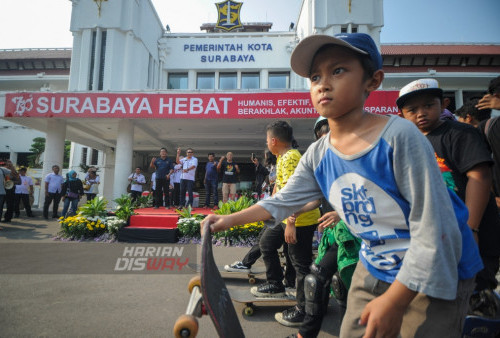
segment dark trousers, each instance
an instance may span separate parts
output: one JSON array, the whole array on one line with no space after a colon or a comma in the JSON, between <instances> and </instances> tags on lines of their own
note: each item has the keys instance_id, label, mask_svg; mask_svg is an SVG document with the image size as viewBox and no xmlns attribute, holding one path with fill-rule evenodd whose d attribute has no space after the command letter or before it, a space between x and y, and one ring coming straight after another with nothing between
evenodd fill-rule
<instances>
[{"instance_id":1,"label":"dark trousers","mask_svg":"<svg viewBox=\"0 0 500 338\"><path fill-rule=\"evenodd\" d=\"M8 189L10 190L6 190L5 200L4 202L6 205L7 210L6 211L4 217L5 220L10 221L12 218L14 213L15 197L15 189Z\"/></svg>"},{"instance_id":2,"label":"dark trousers","mask_svg":"<svg viewBox=\"0 0 500 338\"><path fill-rule=\"evenodd\" d=\"M137 199L138 197L142 195L142 191L139 191L131 190L130 194L131 196L131 202L134 203Z\"/></svg>"},{"instance_id":3,"label":"dark trousers","mask_svg":"<svg viewBox=\"0 0 500 338\"><path fill-rule=\"evenodd\" d=\"M312 337L317 337L321 328L323 318L327 308L329 300L330 283L334 274L338 268L337 261L338 251L338 247L336 244L331 246L317 265L320 267L320 275L315 274L316 286L316 290L326 290L323 295L319 292L316 293L316 297L306 294L306 302L315 304L313 306L321 310L315 313L311 313L306 305L306 316L298 332L305 338Z\"/></svg>"},{"instance_id":4,"label":"dark trousers","mask_svg":"<svg viewBox=\"0 0 500 338\"><path fill-rule=\"evenodd\" d=\"M249 250L245 256L242 261L242 264L248 267L252 267L261 255L260 245L259 243L265 230L268 226L264 225L259 234L255 245Z\"/></svg>"},{"instance_id":5,"label":"dark trousers","mask_svg":"<svg viewBox=\"0 0 500 338\"><path fill-rule=\"evenodd\" d=\"M191 206L193 205L193 199L194 201L193 192L194 181L191 180L181 179L180 186L180 206L182 207L186 206L186 199L185 195L187 190L188 194L189 200L187 204Z\"/></svg>"},{"instance_id":6,"label":"dark trousers","mask_svg":"<svg viewBox=\"0 0 500 338\"><path fill-rule=\"evenodd\" d=\"M170 207L170 203L169 190L170 180L168 180L164 178L156 178L154 197L155 201L155 206L162 207L160 206ZM164 196L164 204L163 201L163 194Z\"/></svg>"},{"instance_id":7,"label":"dark trousers","mask_svg":"<svg viewBox=\"0 0 500 338\"><path fill-rule=\"evenodd\" d=\"M214 206L218 206L218 195L217 188L218 184L217 180L206 180L205 188L206 192L205 206L209 207L210 205L210 199L213 194Z\"/></svg>"},{"instance_id":8,"label":"dark trousers","mask_svg":"<svg viewBox=\"0 0 500 338\"><path fill-rule=\"evenodd\" d=\"M26 212L27 216L32 216L32 212L30 203L29 198L29 194L15 194L14 212L16 216L20 216L20 201L22 201Z\"/></svg>"},{"instance_id":9,"label":"dark trousers","mask_svg":"<svg viewBox=\"0 0 500 338\"><path fill-rule=\"evenodd\" d=\"M6 195L2 194L0 196L0 220L2 219L3 211L3 209L5 198Z\"/></svg>"},{"instance_id":10,"label":"dark trousers","mask_svg":"<svg viewBox=\"0 0 500 338\"><path fill-rule=\"evenodd\" d=\"M296 230L297 244L288 244L288 254L296 273L297 303L298 307L303 311L305 307L304 280L305 278L310 272L310 267L312 263L312 243L314 232L317 228L317 224L307 226L297 227Z\"/></svg>"},{"instance_id":11,"label":"dark trousers","mask_svg":"<svg viewBox=\"0 0 500 338\"><path fill-rule=\"evenodd\" d=\"M492 256L480 255L484 266L483 270L479 271L476 276L475 281L476 282L475 291L480 291L486 289L495 290L498 284L496 278L496 274L499 269L499 256Z\"/></svg>"},{"instance_id":12,"label":"dark trousers","mask_svg":"<svg viewBox=\"0 0 500 338\"><path fill-rule=\"evenodd\" d=\"M297 291L296 295L298 307L303 311L305 307L304 284L304 279L310 271L310 266L312 262L312 240L317 224L314 225L297 227L296 232L297 244L288 244L288 253L292 265L295 270L296 276L296 285ZM279 226L268 227L262 236L260 241L260 245L262 256L266 266L266 276L268 281L277 282L281 283L284 276L280 266L280 262L277 250L284 244L284 225Z\"/></svg>"},{"instance_id":13,"label":"dark trousers","mask_svg":"<svg viewBox=\"0 0 500 338\"><path fill-rule=\"evenodd\" d=\"M178 206L180 205L180 183L174 183L173 185L172 202L173 205Z\"/></svg>"},{"instance_id":14,"label":"dark trousers","mask_svg":"<svg viewBox=\"0 0 500 338\"><path fill-rule=\"evenodd\" d=\"M51 193L49 192L45 197L45 199L43 209L43 216L48 219L48 212L49 206L52 202L53 203L52 208L53 206L52 217L56 217L61 197L61 193Z\"/></svg>"},{"instance_id":15,"label":"dark trousers","mask_svg":"<svg viewBox=\"0 0 500 338\"><path fill-rule=\"evenodd\" d=\"M96 194L90 193L85 193L86 197L86 201L88 202L92 200L96 197Z\"/></svg>"}]
</instances>

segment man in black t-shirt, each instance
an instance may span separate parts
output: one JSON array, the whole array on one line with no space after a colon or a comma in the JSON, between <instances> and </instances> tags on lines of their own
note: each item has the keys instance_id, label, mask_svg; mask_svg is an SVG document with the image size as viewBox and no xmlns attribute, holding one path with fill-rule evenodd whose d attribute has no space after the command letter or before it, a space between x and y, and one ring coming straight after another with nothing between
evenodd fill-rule
<instances>
[{"instance_id":1,"label":"man in black t-shirt","mask_svg":"<svg viewBox=\"0 0 500 338\"><path fill-rule=\"evenodd\" d=\"M224 156L221 157L217 167L218 172L222 172L222 186L223 202L226 203L230 199L234 200L236 195L236 184L238 180L237 174L241 173L239 167L233 160L233 156L232 152L228 152L226 156L227 156L227 161Z\"/></svg>"},{"instance_id":2,"label":"man in black t-shirt","mask_svg":"<svg viewBox=\"0 0 500 338\"><path fill-rule=\"evenodd\" d=\"M472 313L481 315L494 316L498 305L480 304L485 297L480 297L481 293L487 290L486 294L491 295L497 284L495 276L499 268L500 246L500 221L491 190L492 182L491 167L493 163L489 150L478 129L464 123L440 120L442 92L435 79L423 79L414 81L401 89L397 104L401 112L400 115L414 123L430 142L434 149L436 158L448 188L452 188L465 203L469 211L468 225L471 229L478 244L485 268L476 275L476 288L478 299L471 298L471 307Z\"/></svg>"}]
</instances>

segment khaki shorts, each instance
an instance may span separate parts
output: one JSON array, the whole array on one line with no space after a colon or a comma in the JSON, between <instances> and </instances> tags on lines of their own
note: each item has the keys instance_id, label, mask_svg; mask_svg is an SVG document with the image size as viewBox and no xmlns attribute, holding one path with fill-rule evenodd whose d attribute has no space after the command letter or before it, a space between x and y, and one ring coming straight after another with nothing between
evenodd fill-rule
<instances>
[{"instance_id":1,"label":"khaki shorts","mask_svg":"<svg viewBox=\"0 0 500 338\"><path fill-rule=\"evenodd\" d=\"M222 189L223 201L227 201L229 196L229 195L234 196L236 193L236 183L223 183L222 185Z\"/></svg>"},{"instance_id":2,"label":"khaki shorts","mask_svg":"<svg viewBox=\"0 0 500 338\"><path fill-rule=\"evenodd\" d=\"M456 299L452 301L435 298L419 293L410 304L404 316L399 337L440 337L460 337L468 308L469 300L474 287L474 279L459 280ZM347 308L340 331L340 337L363 337L365 330L365 326L357 325L361 314L367 303L383 293L389 288L390 284L380 281L371 275L359 261L352 278L352 283L348 295Z\"/></svg>"}]
</instances>

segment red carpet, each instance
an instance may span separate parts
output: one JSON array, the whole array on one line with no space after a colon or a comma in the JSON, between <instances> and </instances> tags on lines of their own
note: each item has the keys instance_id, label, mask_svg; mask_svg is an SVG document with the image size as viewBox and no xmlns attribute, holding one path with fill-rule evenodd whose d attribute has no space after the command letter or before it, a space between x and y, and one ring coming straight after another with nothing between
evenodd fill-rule
<instances>
[{"instance_id":1,"label":"red carpet","mask_svg":"<svg viewBox=\"0 0 500 338\"><path fill-rule=\"evenodd\" d=\"M135 211L136 215L132 215L130 218L130 224L127 228L140 228L163 229L173 229L177 228L177 223L179 216L175 209L170 209L160 208L156 209L152 208L145 208L143 209L136 209ZM208 215L213 213L211 209L193 208L192 214L201 214Z\"/></svg>"}]
</instances>

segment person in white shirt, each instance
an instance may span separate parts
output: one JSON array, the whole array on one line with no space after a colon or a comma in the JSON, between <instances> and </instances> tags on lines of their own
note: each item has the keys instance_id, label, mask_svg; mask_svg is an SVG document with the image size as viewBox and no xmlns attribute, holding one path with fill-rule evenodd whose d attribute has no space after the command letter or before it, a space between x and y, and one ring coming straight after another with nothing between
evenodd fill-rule
<instances>
[{"instance_id":1,"label":"person in white shirt","mask_svg":"<svg viewBox=\"0 0 500 338\"><path fill-rule=\"evenodd\" d=\"M16 218L20 216L20 202L21 200L26 211L27 217L34 217L31 209L30 198L28 197L33 196L34 187L32 178L26 175L27 169L22 167L19 171L21 182L21 184L15 186L14 213Z\"/></svg>"},{"instance_id":2,"label":"person in white shirt","mask_svg":"<svg viewBox=\"0 0 500 338\"><path fill-rule=\"evenodd\" d=\"M172 192L172 204L177 207L180 208L180 184L182 172L182 165L177 163L174 167L174 171L172 175L171 176L171 180L170 182L172 186L173 191ZM180 156L179 160L181 160L185 157L181 156Z\"/></svg>"},{"instance_id":3,"label":"person in white shirt","mask_svg":"<svg viewBox=\"0 0 500 338\"><path fill-rule=\"evenodd\" d=\"M189 198L188 205L193 205L193 190L195 178L196 169L198 164L197 158L193 156L194 152L192 148L188 148L186 151L186 157L180 159L181 150L182 149L178 148L176 162L182 165L180 188L180 206L182 207L186 206L186 197L185 195L187 190Z\"/></svg>"},{"instance_id":4,"label":"person in white shirt","mask_svg":"<svg viewBox=\"0 0 500 338\"><path fill-rule=\"evenodd\" d=\"M87 202L88 202L95 198L99 191L100 178L97 174L97 169L93 167L90 167L87 174L85 177L85 185L89 187L85 191L85 186L84 189L84 194L85 192Z\"/></svg>"},{"instance_id":5,"label":"person in white shirt","mask_svg":"<svg viewBox=\"0 0 500 338\"><path fill-rule=\"evenodd\" d=\"M49 204L53 203L52 208L53 206L52 218L59 218L59 215L57 213L59 205L61 198L62 185L64 182L64 178L59 174L60 168L57 164L52 166L53 173L48 174L45 179L45 199L43 209L43 215L45 219L48 219L48 214Z\"/></svg>"},{"instance_id":6,"label":"person in white shirt","mask_svg":"<svg viewBox=\"0 0 500 338\"><path fill-rule=\"evenodd\" d=\"M141 173L142 169L138 166L135 170L135 172L131 174L128 178L128 179L131 184L131 192L132 202L135 202L138 197L141 196L142 192L142 186L147 183L146 182L145 176Z\"/></svg>"}]
</instances>

